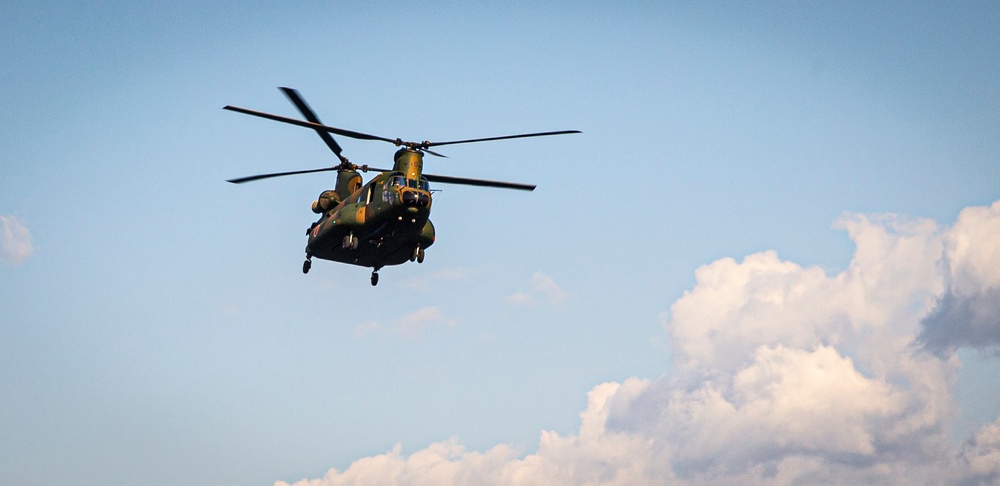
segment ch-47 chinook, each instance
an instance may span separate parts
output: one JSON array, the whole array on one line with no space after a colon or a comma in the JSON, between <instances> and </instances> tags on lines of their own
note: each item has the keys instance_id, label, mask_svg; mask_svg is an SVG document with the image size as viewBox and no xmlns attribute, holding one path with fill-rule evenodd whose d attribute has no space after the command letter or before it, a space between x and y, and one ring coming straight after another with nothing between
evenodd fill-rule
<instances>
[{"instance_id":1,"label":"ch-47 chinook","mask_svg":"<svg viewBox=\"0 0 1000 486\"><path fill-rule=\"evenodd\" d=\"M280 88L306 120L300 120L233 106L223 107L228 110L313 129L339 159L339 164L325 168L256 175L228 180L237 184L279 176L331 171L338 172L335 189L323 191L312 205L312 210L321 216L307 230L306 258L302 268L303 273L309 273L312 257L372 268L371 285L378 285L378 270L385 266L401 264L410 261L423 262L426 249L436 241L434 227L429 219L432 199L429 183L446 183L533 191L533 185L427 174L423 173L423 157L425 153L440 157L444 156L428 149L438 146L509 139L580 133L576 130L545 132L440 142L407 142L324 125L295 89ZM331 134L357 139L384 141L401 148L395 152L393 169L389 170L353 164L342 154L342 150ZM360 172L375 171L380 173L363 185Z\"/></svg>"}]
</instances>

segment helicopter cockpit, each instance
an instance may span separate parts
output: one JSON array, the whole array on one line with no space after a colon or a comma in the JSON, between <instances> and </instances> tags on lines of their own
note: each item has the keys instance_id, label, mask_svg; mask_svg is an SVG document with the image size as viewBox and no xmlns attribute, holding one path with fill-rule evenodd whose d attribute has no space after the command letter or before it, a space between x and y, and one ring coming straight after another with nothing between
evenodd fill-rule
<instances>
[{"instance_id":1,"label":"helicopter cockpit","mask_svg":"<svg viewBox=\"0 0 1000 486\"><path fill-rule=\"evenodd\" d=\"M425 191L430 191L429 183L426 179L420 178L422 180L408 179L403 176L393 176L390 181L390 185L397 187L406 187L419 189Z\"/></svg>"},{"instance_id":2,"label":"helicopter cockpit","mask_svg":"<svg viewBox=\"0 0 1000 486\"><path fill-rule=\"evenodd\" d=\"M390 178L387 182L387 188L395 188L395 190L389 191L388 199L394 203L398 202L406 206L427 207L430 203L430 187L428 181L423 178L419 180L406 178L405 176L399 175Z\"/></svg>"}]
</instances>

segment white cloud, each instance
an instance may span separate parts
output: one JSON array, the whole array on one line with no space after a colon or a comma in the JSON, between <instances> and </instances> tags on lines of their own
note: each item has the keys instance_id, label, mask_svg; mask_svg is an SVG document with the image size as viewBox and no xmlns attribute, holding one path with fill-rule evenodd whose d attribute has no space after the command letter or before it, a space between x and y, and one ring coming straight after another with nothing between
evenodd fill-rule
<instances>
[{"instance_id":1,"label":"white cloud","mask_svg":"<svg viewBox=\"0 0 1000 486\"><path fill-rule=\"evenodd\" d=\"M358 338L361 338L374 333L381 329L381 324L377 321L366 321L366 322L359 324L354 327L353 335Z\"/></svg>"},{"instance_id":2,"label":"white cloud","mask_svg":"<svg viewBox=\"0 0 1000 486\"><path fill-rule=\"evenodd\" d=\"M397 321L393 329L400 334L409 338L415 338L422 337L430 325L441 322L443 315L440 309L432 306L423 308L404 316Z\"/></svg>"},{"instance_id":3,"label":"white cloud","mask_svg":"<svg viewBox=\"0 0 1000 486\"><path fill-rule=\"evenodd\" d=\"M34 251L31 234L27 228L19 222L15 216L10 216L0 215L0 258L12 265L18 265L24 262Z\"/></svg>"},{"instance_id":4,"label":"white cloud","mask_svg":"<svg viewBox=\"0 0 1000 486\"><path fill-rule=\"evenodd\" d=\"M835 275L780 259L774 251L749 255L739 262L727 257L697 269L695 286L672 305L662 321L675 364L671 373L653 381L633 378L592 388L578 433L567 436L542 431L537 452L526 455L504 444L482 453L466 451L455 438L404 456L398 446L386 454L358 460L344 471L331 470L324 478L297 485L372 484L888 484L997 483L1000 479L1000 420L981 429L963 447L952 442L950 431L957 413L951 394L959 362L956 354L940 350L979 344L968 342L969 330L986 336L988 345L1000 344L991 293L1000 283L1000 202L990 208L967 208L952 228L942 231L932 221L885 215L847 215L839 221L857 247L848 269ZM533 304L555 295L543 289L558 289L548 276L538 273L531 290L508 298L512 303ZM969 304L969 313L947 312L948 297ZM948 333L932 326L946 323L963 332Z\"/></svg>"},{"instance_id":5,"label":"white cloud","mask_svg":"<svg viewBox=\"0 0 1000 486\"><path fill-rule=\"evenodd\" d=\"M357 460L342 472L331 468L323 478L296 481L293 486L390 485L519 485L584 484L612 481L621 484L642 484L655 480L636 458L648 455L648 441L625 434L607 432L604 428L609 400L619 391L634 385L642 386L642 382L634 380L625 384L609 383L598 386L588 394L588 408L580 415L583 422L580 436L561 437L553 432L542 432L538 453L520 457L523 452L503 443L484 452L467 451L454 437L403 457L399 443L387 453ZM277 481L275 486L289 486L287 482Z\"/></svg>"},{"instance_id":6,"label":"white cloud","mask_svg":"<svg viewBox=\"0 0 1000 486\"><path fill-rule=\"evenodd\" d=\"M969 469L974 480L982 484L995 484L1000 482L1000 418L997 421L982 428L974 437L965 444L962 451L962 459Z\"/></svg>"},{"instance_id":7,"label":"white cloud","mask_svg":"<svg viewBox=\"0 0 1000 486\"><path fill-rule=\"evenodd\" d=\"M517 306L529 307L539 305L546 305L551 307L558 308L565 304L568 299L568 294L561 288L557 285L551 277L541 272L537 272L532 275L531 282L531 286L529 290L516 293L507 297L506 301L511 304Z\"/></svg>"},{"instance_id":8,"label":"white cloud","mask_svg":"<svg viewBox=\"0 0 1000 486\"><path fill-rule=\"evenodd\" d=\"M976 293L983 288L995 288L1000 286L1000 245L997 240L1000 236L1000 200L987 207L970 207L962 211L955 226L946 236L947 247L947 255L953 291L959 295L967 295Z\"/></svg>"},{"instance_id":9,"label":"white cloud","mask_svg":"<svg viewBox=\"0 0 1000 486\"><path fill-rule=\"evenodd\" d=\"M354 327L353 334L356 338L361 338L384 331L389 334L398 335L410 339L422 338L430 327L434 325L440 325L450 327L455 326L458 321L445 319L441 310L435 306L429 306L417 310L393 320L389 326L384 326L378 321L367 321Z\"/></svg>"},{"instance_id":10,"label":"white cloud","mask_svg":"<svg viewBox=\"0 0 1000 486\"><path fill-rule=\"evenodd\" d=\"M989 207L972 207L962 211L955 226L943 237L946 248L942 261L943 271L949 284L947 291L941 298L936 310L923 321L924 329L919 338L927 347L939 353L951 353L956 347L995 348L1000 345L1000 200Z\"/></svg>"}]
</instances>

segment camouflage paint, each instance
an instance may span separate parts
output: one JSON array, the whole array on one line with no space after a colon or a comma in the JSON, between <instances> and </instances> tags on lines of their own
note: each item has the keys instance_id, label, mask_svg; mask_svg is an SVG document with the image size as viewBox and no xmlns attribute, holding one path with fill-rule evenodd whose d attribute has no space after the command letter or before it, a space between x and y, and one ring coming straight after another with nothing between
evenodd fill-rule
<instances>
[{"instance_id":1,"label":"camouflage paint","mask_svg":"<svg viewBox=\"0 0 1000 486\"><path fill-rule=\"evenodd\" d=\"M335 190L341 201L346 200L362 186L362 177L356 170L343 170L338 172L337 179L337 184Z\"/></svg>"},{"instance_id":2,"label":"camouflage paint","mask_svg":"<svg viewBox=\"0 0 1000 486\"><path fill-rule=\"evenodd\" d=\"M405 175L407 179L418 180L420 179L422 172L423 153L409 148L404 148L397 151L394 156L394 165L393 170L397 172L401 172Z\"/></svg>"},{"instance_id":3,"label":"camouflage paint","mask_svg":"<svg viewBox=\"0 0 1000 486\"><path fill-rule=\"evenodd\" d=\"M397 150L393 171L379 174L362 187L360 174L354 170L339 171L335 195L326 190L313 205L315 209L326 209L320 219L310 227L306 251L308 256L378 269L384 266L401 264L410 261L417 248L425 249L435 242L435 229L429 218L432 199L422 175L422 152L410 149ZM351 236L359 240L356 248L345 248L345 240L349 241ZM333 207L329 207L338 197L340 202Z\"/></svg>"}]
</instances>

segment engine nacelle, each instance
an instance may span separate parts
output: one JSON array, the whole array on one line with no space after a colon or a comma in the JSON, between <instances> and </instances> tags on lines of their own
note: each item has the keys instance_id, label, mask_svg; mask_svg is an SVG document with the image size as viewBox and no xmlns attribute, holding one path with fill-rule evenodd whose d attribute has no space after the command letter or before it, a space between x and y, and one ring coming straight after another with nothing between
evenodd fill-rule
<instances>
[{"instance_id":1,"label":"engine nacelle","mask_svg":"<svg viewBox=\"0 0 1000 486\"><path fill-rule=\"evenodd\" d=\"M312 210L314 213L321 214L325 213L333 209L340 203L340 199L336 192L332 190L328 190L322 192L316 201L312 202Z\"/></svg>"}]
</instances>

